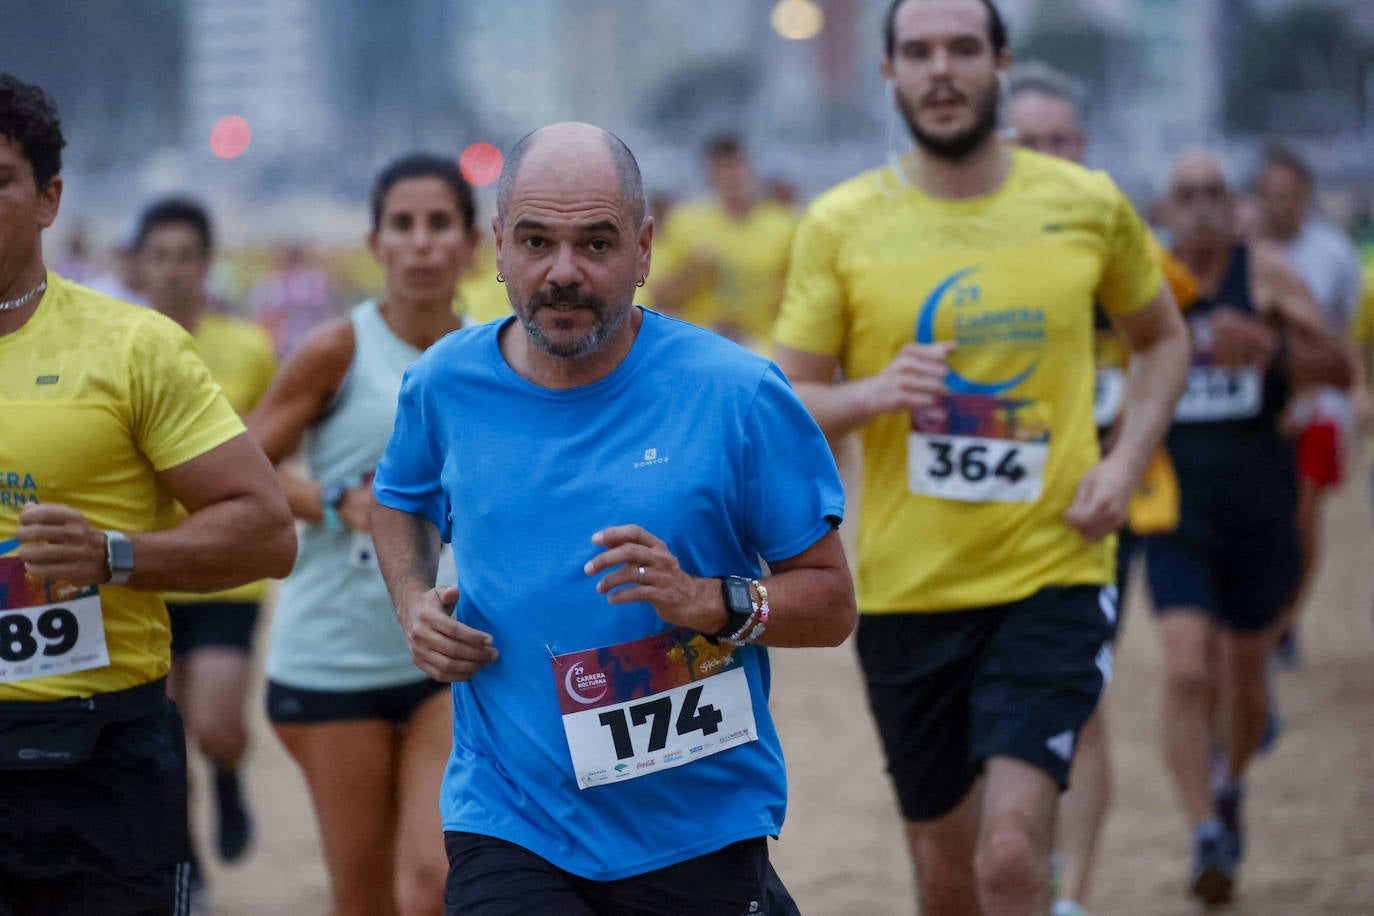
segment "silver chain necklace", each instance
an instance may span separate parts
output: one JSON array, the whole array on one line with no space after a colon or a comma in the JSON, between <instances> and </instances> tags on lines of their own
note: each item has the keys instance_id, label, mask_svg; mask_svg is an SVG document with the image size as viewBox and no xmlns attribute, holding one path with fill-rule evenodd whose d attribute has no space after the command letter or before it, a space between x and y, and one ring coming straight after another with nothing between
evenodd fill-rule
<instances>
[{"instance_id":1,"label":"silver chain necklace","mask_svg":"<svg viewBox=\"0 0 1374 916\"><path fill-rule=\"evenodd\" d=\"M21 308L28 304L43 293L47 286L45 279L34 289L19 298L7 301L0 301L0 311L7 311Z\"/></svg>"}]
</instances>

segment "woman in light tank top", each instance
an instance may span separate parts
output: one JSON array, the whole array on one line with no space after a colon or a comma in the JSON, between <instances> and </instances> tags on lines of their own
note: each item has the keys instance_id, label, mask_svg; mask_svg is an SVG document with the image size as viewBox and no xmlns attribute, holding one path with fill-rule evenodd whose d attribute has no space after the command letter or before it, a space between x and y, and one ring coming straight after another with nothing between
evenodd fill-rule
<instances>
[{"instance_id":1,"label":"woman in light tank top","mask_svg":"<svg viewBox=\"0 0 1374 916\"><path fill-rule=\"evenodd\" d=\"M269 637L267 706L276 734L304 772L319 824L336 914L440 914L447 866L437 799L451 741L447 686L428 679L414 664L371 548L368 532L372 473L390 437L402 375L423 350L462 323L451 307L457 282L470 263L476 239L473 195L453 161L416 153L391 162L378 176L372 193L369 249L385 271L385 297L356 306L349 317L319 327L287 363L249 421L249 428L274 463L302 450L311 479L279 472L302 531L297 564L281 588ZM452 558L440 563L440 581L455 576Z\"/></svg>"}]
</instances>

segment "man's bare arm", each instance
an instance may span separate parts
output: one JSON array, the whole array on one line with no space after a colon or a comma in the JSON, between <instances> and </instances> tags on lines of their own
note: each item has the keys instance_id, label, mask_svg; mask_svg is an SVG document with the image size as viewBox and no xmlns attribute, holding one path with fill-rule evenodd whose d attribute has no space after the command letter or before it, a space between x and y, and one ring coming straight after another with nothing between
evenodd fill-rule
<instances>
[{"instance_id":1,"label":"man's bare arm","mask_svg":"<svg viewBox=\"0 0 1374 916\"><path fill-rule=\"evenodd\" d=\"M780 345L775 346L774 358L825 435L833 443L877 417L931 405L945 392L944 380L948 370L947 360L954 347L952 343L906 344L881 373L860 380L836 381L840 361L834 356L815 354Z\"/></svg>"},{"instance_id":2,"label":"man's bare arm","mask_svg":"<svg viewBox=\"0 0 1374 916\"><path fill-rule=\"evenodd\" d=\"M446 682L464 682L500 657L491 636L461 623L452 616L460 594L456 588L435 588L441 541L438 529L425 516L399 511L374 502L371 514L371 528L378 561L408 642L415 665L434 679Z\"/></svg>"},{"instance_id":3,"label":"man's bare arm","mask_svg":"<svg viewBox=\"0 0 1374 916\"><path fill-rule=\"evenodd\" d=\"M1326 385L1347 389L1355 380L1354 355L1349 348L1328 331L1319 306L1302 280L1279 250L1270 246L1257 246L1254 250L1252 281L1252 297L1263 315L1271 316L1286 336L1288 370L1294 386Z\"/></svg>"},{"instance_id":4,"label":"man's bare arm","mask_svg":"<svg viewBox=\"0 0 1374 916\"><path fill-rule=\"evenodd\" d=\"M650 604L664 621L712 635L726 625L728 616L718 579L688 575L663 541L638 525L622 525L598 531L592 542L606 549L584 565L585 574L600 578L597 586L611 604L642 602ZM852 580L838 533L832 529L800 554L770 564L770 575L761 580L769 595L770 615L760 644L782 647L834 646L842 642L854 628L857 618Z\"/></svg>"},{"instance_id":5,"label":"man's bare arm","mask_svg":"<svg viewBox=\"0 0 1374 916\"><path fill-rule=\"evenodd\" d=\"M1147 306L1126 316L1113 316L1113 324L1131 351L1122 415L1111 452L1080 479L1074 499L1063 517L1087 540L1096 541L1119 529L1125 520L1129 499L1151 456L1171 424L1176 404L1184 389L1190 350L1189 337L1169 287L1165 284Z\"/></svg>"},{"instance_id":6,"label":"man's bare arm","mask_svg":"<svg viewBox=\"0 0 1374 916\"><path fill-rule=\"evenodd\" d=\"M415 601L419 595L434 588L442 542L438 529L428 518L382 506L374 502L371 512L372 534L378 562L395 606L399 609L404 605Z\"/></svg>"},{"instance_id":7,"label":"man's bare arm","mask_svg":"<svg viewBox=\"0 0 1374 916\"><path fill-rule=\"evenodd\" d=\"M264 578L286 576L294 564L297 545L291 515L272 468L255 442L243 433L204 454L160 473L160 479L169 492L190 514L174 528L151 532L127 532L133 547L135 569L126 586L144 590L203 592L221 590ZM26 543L21 552L31 573L38 576L56 576L78 584L100 584L107 581L105 535L73 508L52 504L34 504L21 513L18 538Z\"/></svg>"}]
</instances>

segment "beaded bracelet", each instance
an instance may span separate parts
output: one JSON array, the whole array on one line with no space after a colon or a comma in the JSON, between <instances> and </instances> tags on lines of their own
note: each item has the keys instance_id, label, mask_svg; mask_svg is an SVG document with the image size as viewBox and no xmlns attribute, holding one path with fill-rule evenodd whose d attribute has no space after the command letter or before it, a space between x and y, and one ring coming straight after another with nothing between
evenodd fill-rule
<instances>
[{"instance_id":1,"label":"beaded bracelet","mask_svg":"<svg viewBox=\"0 0 1374 916\"><path fill-rule=\"evenodd\" d=\"M735 633L723 640L738 647L754 642L765 633L769 617L770 609L767 590L759 580L751 580L749 584L758 596L756 601L752 601L752 612L742 627Z\"/></svg>"}]
</instances>

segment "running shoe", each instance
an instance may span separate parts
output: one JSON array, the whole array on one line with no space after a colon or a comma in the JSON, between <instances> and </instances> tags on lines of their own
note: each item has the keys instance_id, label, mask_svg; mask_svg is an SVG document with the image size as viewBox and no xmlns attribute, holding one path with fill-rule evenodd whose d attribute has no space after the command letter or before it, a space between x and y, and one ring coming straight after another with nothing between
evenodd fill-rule
<instances>
[{"instance_id":1,"label":"running shoe","mask_svg":"<svg viewBox=\"0 0 1374 916\"><path fill-rule=\"evenodd\" d=\"M214 771L214 780L217 803L217 848L220 858L231 864L241 858L249 846L252 836L252 820L248 810L237 771L216 767Z\"/></svg>"},{"instance_id":2,"label":"running shoe","mask_svg":"<svg viewBox=\"0 0 1374 916\"><path fill-rule=\"evenodd\" d=\"M1302 657L1295 625L1286 630L1280 637L1274 649L1272 658L1281 671L1296 671L1302 667Z\"/></svg>"},{"instance_id":3,"label":"running shoe","mask_svg":"<svg viewBox=\"0 0 1374 916\"><path fill-rule=\"evenodd\" d=\"M1242 822L1242 811L1244 796L1244 783L1228 783L1219 788L1214 794L1214 812L1224 828L1234 839L1235 849L1235 858L1237 863L1243 858L1244 848L1244 838Z\"/></svg>"},{"instance_id":4,"label":"running shoe","mask_svg":"<svg viewBox=\"0 0 1374 916\"><path fill-rule=\"evenodd\" d=\"M1195 856L1190 888L1193 895L1208 905L1227 903L1232 899L1238 863L1238 838L1216 819L1199 828L1195 837Z\"/></svg>"}]
</instances>

